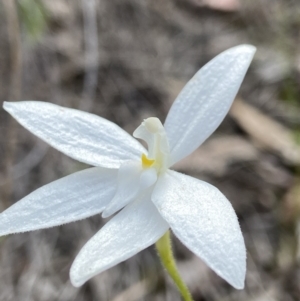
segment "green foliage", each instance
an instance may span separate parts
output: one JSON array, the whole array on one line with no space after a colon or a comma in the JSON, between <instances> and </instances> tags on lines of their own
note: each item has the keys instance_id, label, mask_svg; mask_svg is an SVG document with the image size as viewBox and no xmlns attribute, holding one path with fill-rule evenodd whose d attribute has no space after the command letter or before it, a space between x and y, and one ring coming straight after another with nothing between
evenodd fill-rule
<instances>
[{"instance_id":1,"label":"green foliage","mask_svg":"<svg viewBox=\"0 0 300 301\"><path fill-rule=\"evenodd\" d=\"M281 99L282 99L292 105L296 106L300 104L299 102L300 100L300 93L298 84L296 81L295 77L290 76L284 80L280 94Z\"/></svg>"},{"instance_id":2,"label":"green foliage","mask_svg":"<svg viewBox=\"0 0 300 301\"><path fill-rule=\"evenodd\" d=\"M298 108L300 107L300 92L298 83L296 79L296 76L289 76L283 83L283 84L282 88L280 92L280 96L282 100L295 107ZM294 140L300 145L300 129L296 127L293 131Z\"/></svg>"},{"instance_id":3,"label":"green foliage","mask_svg":"<svg viewBox=\"0 0 300 301\"><path fill-rule=\"evenodd\" d=\"M38 40L42 35L46 28L47 22L47 13L45 8L41 0L18 0L18 10L20 18L21 23L24 28L29 39L34 42Z\"/></svg>"}]
</instances>

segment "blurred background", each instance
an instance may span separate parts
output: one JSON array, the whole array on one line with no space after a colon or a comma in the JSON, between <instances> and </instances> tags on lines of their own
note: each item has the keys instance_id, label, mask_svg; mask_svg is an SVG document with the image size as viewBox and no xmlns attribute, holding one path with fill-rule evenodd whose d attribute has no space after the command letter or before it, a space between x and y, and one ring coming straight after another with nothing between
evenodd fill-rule
<instances>
[{"instance_id":1,"label":"blurred background","mask_svg":"<svg viewBox=\"0 0 300 301\"><path fill-rule=\"evenodd\" d=\"M196 301L247 301L300 300L299 236L300 229L300 0L90 0L0 0L0 102L7 100L41 100L94 113L113 121L130 133L147 117L156 116L163 121L174 99L183 86L203 64L225 49L243 43L254 44L258 50L231 111L219 128L196 152L176 166L178 170L216 185L228 197L237 213L248 250L246 288L242 291L237 291L228 285L174 238L174 246L180 272L190 288ZM0 300L24 301L85 300L105 301L146 300L180 300L179 293L161 267L153 246L91 280L80 289L72 287L69 280L69 268L80 247L105 223L99 215L86 220L46 230L2 237L0 243ZM30 134L1 109L0 114L0 201L1 211L37 188L59 178L88 167L61 154Z\"/></svg>"}]
</instances>

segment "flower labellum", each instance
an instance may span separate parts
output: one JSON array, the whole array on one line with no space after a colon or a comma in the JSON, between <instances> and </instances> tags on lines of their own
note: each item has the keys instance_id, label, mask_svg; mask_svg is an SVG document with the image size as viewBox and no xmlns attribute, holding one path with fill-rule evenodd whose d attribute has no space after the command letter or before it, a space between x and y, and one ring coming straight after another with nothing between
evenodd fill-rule
<instances>
[{"instance_id":1,"label":"flower labellum","mask_svg":"<svg viewBox=\"0 0 300 301\"><path fill-rule=\"evenodd\" d=\"M216 130L228 112L252 59L256 48L249 45L241 45L223 52L199 70L183 89L172 106L163 125L158 118L146 118L133 134L134 138L115 124L103 118L87 113L39 101L5 102L4 107L18 122L34 134L58 150L79 161L95 166L55 181L36 190L0 214L0 235L42 229L82 219L101 213L104 218L118 213L88 241L78 254L71 268L70 275L73 286L80 286L97 274L125 260L158 241L170 228L180 241L218 274L237 289L243 289L246 269L246 252L244 242L236 215L230 203L218 189L207 183L169 169L174 164L194 151ZM135 138L143 140L148 145L146 150Z\"/></svg>"}]
</instances>

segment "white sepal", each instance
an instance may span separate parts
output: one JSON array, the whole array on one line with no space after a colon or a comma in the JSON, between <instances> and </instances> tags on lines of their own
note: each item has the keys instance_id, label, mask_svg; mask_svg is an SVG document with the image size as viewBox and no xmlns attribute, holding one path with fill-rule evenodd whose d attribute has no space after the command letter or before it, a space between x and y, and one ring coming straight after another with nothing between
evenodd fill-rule
<instances>
[{"instance_id":1,"label":"white sepal","mask_svg":"<svg viewBox=\"0 0 300 301\"><path fill-rule=\"evenodd\" d=\"M160 215L151 201L149 194L126 207L114 217L96 234L92 237L80 251L72 265L70 272L70 278L73 285L77 287L83 284L92 277L105 270L127 259L156 242L168 229L168 225Z\"/></svg>"},{"instance_id":2,"label":"white sepal","mask_svg":"<svg viewBox=\"0 0 300 301\"><path fill-rule=\"evenodd\" d=\"M231 205L224 195L215 187L207 183L185 175L172 171L168 171L159 178L155 186L151 199L164 219L169 223L170 227L174 233L184 245L201 258L220 276L237 289L242 289L244 286L246 267L246 253L244 241L236 215Z\"/></svg>"},{"instance_id":3,"label":"white sepal","mask_svg":"<svg viewBox=\"0 0 300 301\"><path fill-rule=\"evenodd\" d=\"M166 130L170 147L171 157L170 166L174 164L191 153L203 143L216 129L220 124L228 112L235 97L255 52L256 48L250 45L241 45L225 51L214 58L198 71L182 90L172 106L169 112L164 125Z\"/></svg>"},{"instance_id":4,"label":"white sepal","mask_svg":"<svg viewBox=\"0 0 300 301\"><path fill-rule=\"evenodd\" d=\"M60 225L89 217L102 212L115 193L117 181L117 171L98 167L96 168L90 168L70 175L46 185L36 190L19 201L0 214L0 236L9 234L46 228Z\"/></svg>"},{"instance_id":5,"label":"white sepal","mask_svg":"<svg viewBox=\"0 0 300 301\"><path fill-rule=\"evenodd\" d=\"M135 159L140 159L141 153L145 153L144 147L135 139L115 124L107 120L96 115L76 110L63 107L49 103L37 101L24 101L20 102L5 102L3 108L7 111L22 125L31 132L49 144L53 147L76 160L92 165L110 168L118 168L124 161Z\"/></svg>"}]
</instances>

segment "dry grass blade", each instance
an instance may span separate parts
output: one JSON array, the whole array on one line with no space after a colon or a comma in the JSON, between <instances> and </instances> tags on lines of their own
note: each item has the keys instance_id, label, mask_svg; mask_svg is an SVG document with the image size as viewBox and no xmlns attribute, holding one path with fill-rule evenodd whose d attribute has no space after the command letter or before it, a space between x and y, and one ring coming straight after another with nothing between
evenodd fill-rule
<instances>
[{"instance_id":1,"label":"dry grass blade","mask_svg":"<svg viewBox=\"0 0 300 301\"><path fill-rule=\"evenodd\" d=\"M294 165L300 165L300 148L293 139L291 131L270 117L261 112L241 99L236 99L230 111L230 115L234 118L239 125L257 144L259 148L273 152L281 157L286 163Z\"/></svg>"},{"instance_id":2,"label":"dry grass blade","mask_svg":"<svg viewBox=\"0 0 300 301\"><path fill-rule=\"evenodd\" d=\"M232 163L238 163L258 160L258 151L250 142L236 135L228 135L209 139L203 146L202 146L189 156L175 165L175 169L183 170L189 173L195 172L195 166L199 167L199 171L216 176L221 176L225 175Z\"/></svg>"}]
</instances>

